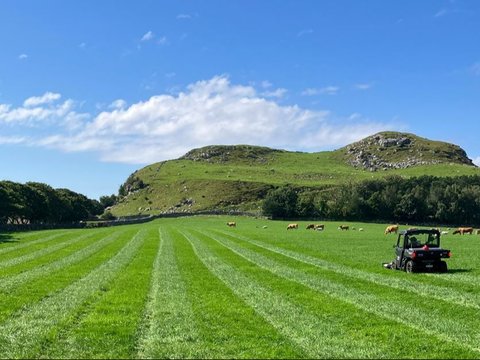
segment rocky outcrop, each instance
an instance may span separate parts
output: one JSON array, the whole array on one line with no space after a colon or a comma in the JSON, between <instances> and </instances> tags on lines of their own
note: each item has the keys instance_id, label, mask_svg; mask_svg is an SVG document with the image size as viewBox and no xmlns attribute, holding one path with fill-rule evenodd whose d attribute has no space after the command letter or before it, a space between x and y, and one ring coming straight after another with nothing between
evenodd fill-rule
<instances>
[{"instance_id":1,"label":"rocky outcrop","mask_svg":"<svg viewBox=\"0 0 480 360\"><path fill-rule=\"evenodd\" d=\"M214 163L225 163L231 161L245 161L261 163L266 163L269 157L274 153L283 151L265 147L242 145L226 146L218 145L214 145L192 150L180 158L181 159L196 161L204 161Z\"/></svg>"},{"instance_id":2,"label":"rocky outcrop","mask_svg":"<svg viewBox=\"0 0 480 360\"><path fill-rule=\"evenodd\" d=\"M467 156L464 150L457 146L452 144L439 142L433 142L416 136L412 134L389 132L384 133L379 133L352 144L345 147L346 158L348 163L354 167L372 171L395 169L403 169L414 166L444 163L459 163L474 166L472 161Z\"/></svg>"}]
</instances>

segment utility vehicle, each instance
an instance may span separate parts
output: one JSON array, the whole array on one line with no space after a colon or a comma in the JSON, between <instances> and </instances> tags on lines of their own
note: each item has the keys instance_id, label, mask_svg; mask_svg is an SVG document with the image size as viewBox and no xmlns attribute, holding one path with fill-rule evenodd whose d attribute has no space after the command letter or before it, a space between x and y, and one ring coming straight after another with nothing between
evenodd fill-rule
<instances>
[{"instance_id":1,"label":"utility vehicle","mask_svg":"<svg viewBox=\"0 0 480 360\"><path fill-rule=\"evenodd\" d=\"M401 231L398 236L397 243L394 247L395 249L395 259L390 263L384 264L385 268L401 270L411 273L423 271L438 272L447 272L447 263L443 260L451 257L451 251L440 248L440 232L436 229L410 229Z\"/></svg>"}]
</instances>

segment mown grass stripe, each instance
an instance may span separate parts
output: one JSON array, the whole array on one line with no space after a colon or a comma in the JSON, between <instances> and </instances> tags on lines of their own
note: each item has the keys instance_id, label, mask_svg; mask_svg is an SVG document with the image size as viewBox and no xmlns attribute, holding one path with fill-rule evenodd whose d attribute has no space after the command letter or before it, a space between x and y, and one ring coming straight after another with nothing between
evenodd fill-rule
<instances>
[{"instance_id":1,"label":"mown grass stripe","mask_svg":"<svg viewBox=\"0 0 480 360\"><path fill-rule=\"evenodd\" d=\"M0 269L13 266L18 265L22 263L37 259L43 256L50 254L86 239L95 235L94 233L85 233L87 234L82 234L73 238L69 238L57 244L44 248L16 257L2 261L0 261Z\"/></svg>"},{"instance_id":2,"label":"mown grass stripe","mask_svg":"<svg viewBox=\"0 0 480 360\"><path fill-rule=\"evenodd\" d=\"M474 276L466 274L458 273L452 273L436 274L430 273L428 274L424 274L427 276L438 280L439 279L450 282L455 283L461 283L477 287L480 287L480 280L478 276Z\"/></svg>"},{"instance_id":3,"label":"mown grass stripe","mask_svg":"<svg viewBox=\"0 0 480 360\"><path fill-rule=\"evenodd\" d=\"M151 271L159 246L157 228L149 228L146 233L145 240L138 252L129 264L107 285L102 288L102 292L98 293L80 306L72 320L65 324L54 339L48 339L42 348L41 356L51 358L131 358L135 353L135 346L138 333L138 329L146 303L149 286L151 282Z\"/></svg>"},{"instance_id":4,"label":"mown grass stripe","mask_svg":"<svg viewBox=\"0 0 480 360\"><path fill-rule=\"evenodd\" d=\"M16 314L0 326L0 357L11 358L27 358L34 357L39 353L42 342L50 336L54 336L56 328L62 325L88 297L108 284L130 262L144 242L145 232L140 229L128 244L114 256L84 277L68 286L63 290L48 297L39 303L35 304Z\"/></svg>"},{"instance_id":5,"label":"mown grass stripe","mask_svg":"<svg viewBox=\"0 0 480 360\"><path fill-rule=\"evenodd\" d=\"M261 248L301 262L357 279L413 293L426 297L430 297L457 305L480 309L480 293L471 293L442 286L424 283L419 283L410 279L385 276L380 274L363 271L357 268L353 268L314 257L309 255L303 254L265 243L243 236L236 234L226 233L222 231L216 231L216 233L220 233L254 245Z\"/></svg>"},{"instance_id":6,"label":"mown grass stripe","mask_svg":"<svg viewBox=\"0 0 480 360\"><path fill-rule=\"evenodd\" d=\"M27 247L31 247L31 246L44 243L62 236L67 234L67 232L61 232L63 233L59 233L55 234L35 240L15 245L14 245L0 249L0 254L5 254L10 252L19 250Z\"/></svg>"},{"instance_id":7,"label":"mown grass stripe","mask_svg":"<svg viewBox=\"0 0 480 360\"><path fill-rule=\"evenodd\" d=\"M9 291L14 288L21 286L23 284L40 277L49 275L53 273L85 259L91 256L103 248L116 240L124 231L118 231L98 240L94 243L84 248L58 260L20 273L3 279L0 282L0 291Z\"/></svg>"},{"instance_id":8,"label":"mown grass stripe","mask_svg":"<svg viewBox=\"0 0 480 360\"><path fill-rule=\"evenodd\" d=\"M303 349L308 356L316 358L323 357L333 358L338 357L354 358L365 344L353 340L349 343L343 343L341 348L337 343L331 343L330 339L334 338L337 331L335 324L324 321L315 314L306 310L301 306L294 304L253 280L217 257L203 245L201 240L189 232L182 232L183 236L190 242L196 255L207 268L249 306L276 328L280 333ZM368 351L374 357L380 355L376 349L362 349Z\"/></svg>"},{"instance_id":9,"label":"mown grass stripe","mask_svg":"<svg viewBox=\"0 0 480 360\"><path fill-rule=\"evenodd\" d=\"M433 312L426 313L416 308L408 308L408 317L406 317L405 305L400 302L379 297L371 293L355 289L332 281L307 274L273 260L255 252L242 247L224 237L208 235L209 237L236 253L240 256L260 267L286 279L298 282L314 290L327 294L332 297L354 305L361 310L395 321L437 337L480 353L480 333L478 328L467 326L456 319L451 319L445 314L437 314Z\"/></svg>"},{"instance_id":10,"label":"mown grass stripe","mask_svg":"<svg viewBox=\"0 0 480 360\"><path fill-rule=\"evenodd\" d=\"M179 270L175 255L171 235L163 228L159 228L159 236L161 243L154 265L152 274L151 287L146 307L144 319L137 347L137 357L142 358L190 358L199 353L198 333L195 324L195 318L182 277Z\"/></svg>"}]
</instances>

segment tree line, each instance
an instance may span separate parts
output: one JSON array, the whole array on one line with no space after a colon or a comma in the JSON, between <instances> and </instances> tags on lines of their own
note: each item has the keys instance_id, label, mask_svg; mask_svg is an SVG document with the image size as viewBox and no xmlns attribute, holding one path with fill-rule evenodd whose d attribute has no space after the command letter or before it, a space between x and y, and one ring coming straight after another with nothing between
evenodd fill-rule
<instances>
[{"instance_id":1,"label":"tree line","mask_svg":"<svg viewBox=\"0 0 480 360\"><path fill-rule=\"evenodd\" d=\"M102 213L104 208L100 202L96 200L92 200L81 194L72 191L68 189L55 189L46 184L35 182L28 182L24 184L10 181L0 181L0 224L64 224L76 222L89 219Z\"/></svg>"},{"instance_id":2,"label":"tree line","mask_svg":"<svg viewBox=\"0 0 480 360\"><path fill-rule=\"evenodd\" d=\"M390 176L383 179L349 183L322 189L297 189L291 186L284 186L270 191L265 198L263 205L264 214L276 219L299 218L318 218L334 220L378 221L414 223L467 224L480 225L480 176L438 177L424 176L405 179L399 176Z\"/></svg>"}]
</instances>

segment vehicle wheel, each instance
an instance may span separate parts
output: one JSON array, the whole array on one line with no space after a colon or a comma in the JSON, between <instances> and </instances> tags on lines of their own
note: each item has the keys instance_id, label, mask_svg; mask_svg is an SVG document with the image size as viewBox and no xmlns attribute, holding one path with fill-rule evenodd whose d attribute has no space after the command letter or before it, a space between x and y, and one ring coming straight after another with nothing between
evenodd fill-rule
<instances>
[{"instance_id":1,"label":"vehicle wheel","mask_svg":"<svg viewBox=\"0 0 480 360\"><path fill-rule=\"evenodd\" d=\"M405 265L405 271L408 273L412 273L417 272L417 264L411 260L409 260Z\"/></svg>"},{"instance_id":2,"label":"vehicle wheel","mask_svg":"<svg viewBox=\"0 0 480 360\"><path fill-rule=\"evenodd\" d=\"M438 264L438 268L437 266L438 271L442 273L446 273L448 269L447 264L445 261L440 261Z\"/></svg>"}]
</instances>

